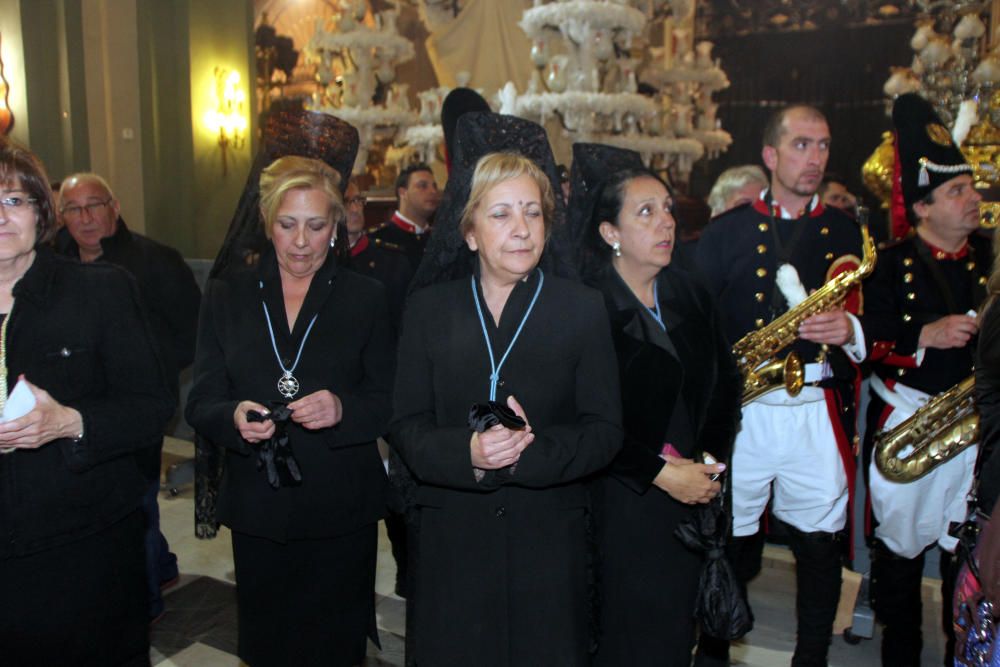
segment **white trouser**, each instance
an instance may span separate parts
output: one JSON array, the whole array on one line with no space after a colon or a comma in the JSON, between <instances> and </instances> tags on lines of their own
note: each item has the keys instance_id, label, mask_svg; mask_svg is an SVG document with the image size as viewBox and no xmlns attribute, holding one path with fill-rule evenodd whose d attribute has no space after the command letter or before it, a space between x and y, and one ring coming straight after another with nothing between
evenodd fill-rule
<instances>
[{"instance_id":1,"label":"white trouser","mask_svg":"<svg viewBox=\"0 0 1000 667\"><path fill-rule=\"evenodd\" d=\"M879 523L874 533L892 552L905 558L914 558L936 541L946 551L953 552L958 541L947 533L950 523L964 521L967 513L967 497L971 488L978 445L972 445L952 459L936 467L924 476L911 482L900 483L889 481L878 471L873 458L869 470L869 492L873 514ZM872 389L893 408L883 426L883 430L891 429L912 415L918 407L927 401L929 395L904 385L897 385L890 391L878 378L872 377ZM902 451L900 457L910 452Z\"/></svg>"},{"instance_id":2,"label":"white trouser","mask_svg":"<svg viewBox=\"0 0 1000 667\"><path fill-rule=\"evenodd\" d=\"M732 468L733 494L733 536L748 536L758 531L760 517L766 506L774 483L773 511L777 518L804 532L837 532L843 528L847 519L848 483L822 389L807 386L797 398L791 398L783 389L767 394L744 407L741 430L736 437Z\"/></svg>"}]
</instances>

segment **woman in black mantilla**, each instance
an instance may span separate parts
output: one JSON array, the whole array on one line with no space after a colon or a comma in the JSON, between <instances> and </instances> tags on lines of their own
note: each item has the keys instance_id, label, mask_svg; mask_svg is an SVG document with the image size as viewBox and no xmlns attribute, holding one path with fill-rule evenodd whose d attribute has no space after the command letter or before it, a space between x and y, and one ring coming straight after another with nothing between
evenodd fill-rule
<instances>
[{"instance_id":1,"label":"woman in black mantilla","mask_svg":"<svg viewBox=\"0 0 1000 667\"><path fill-rule=\"evenodd\" d=\"M675 231L671 196L664 182L644 168L636 153L593 144L575 144L573 165L574 229L583 224L587 281L603 292L619 362L625 441L608 472L593 485L600 561L601 631L595 665L689 665L695 636L694 608L703 557L687 549L673 532L678 525L721 491L715 477L725 469L739 420L741 381L709 294L685 272L670 266ZM702 453L711 454L720 464L701 464Z\"/></svg>"},{"instance_id":2,"label":"woman in black mantilla","mask_svg":"<svg viewBox=\"0 0 1000 667\"><path fill-rule=\"evenodd\" d=\"M584 480L609 462L620 446L619 403L614 356L601 295L565 277L568 258L559 264L564 232L552 193L556 174L544 130L536 124L508 116L472 112L459 119L453 167L432 244L417 276L418 285L431 285L412 294L403 320L391 440L417 481L416 500L419 510L419 556L412 571L416 665L422 666L587 665L590 647L588 530L589 506Z\"/></svg>"},{"instance_id":3,"label":"woman in black mantilla","mask_svg":"<svg viewBox=\"0 0 1000 667\"><path fill-rule=\"evenodd\" d=\"M374 441L386 429L393 369L390 328L384 291L378 283L339 267L332 248L336 227L344 218L342 191L357 148L357 131L331 116L304 120L300 131L318 130L326 139L307 151L339 166L340 174L320 159L286 155L267 166L260 176L259 217L249 217L247 229L235 230L229 237L243 240L226 246L230 270L209 282L203 303L192 389L185 414L193 427L227 452L218 504L219 520L232 529L239 612L239 656L253 667L272 665L359 665L365 656L367 636L375 640L374 587L378 520L384 514L386 477Z\"/></svg>"}]
</instances>

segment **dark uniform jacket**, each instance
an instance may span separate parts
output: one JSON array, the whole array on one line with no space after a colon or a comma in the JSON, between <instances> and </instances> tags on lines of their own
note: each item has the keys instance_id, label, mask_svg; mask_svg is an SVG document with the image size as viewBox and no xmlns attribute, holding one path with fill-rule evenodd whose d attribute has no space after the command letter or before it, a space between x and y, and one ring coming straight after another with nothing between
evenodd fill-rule
<instances>
[{"instance_id":1,"label":"dark uniform jacket","mask_svg":"<svg viewBox=\"0 0 1000 667\"><path fill-rule=\"evenodd\" d=\"M371 230L368 235L373 240L402 249L409 261L413 272L418 268L430 237L430 229L425 229L422 234L417 234L405 228L411 226L404 221L400 220L398 225L396 215L392 219Z\"/></svg>"},{"instance_id":2,"label":"dark uniform jacket","mask_svg":"<svg viewBox=\"0 0 1000 667\"><path fill-rule=\"evenodd\" d=\"M218 505L218 519L232 530L277 541L338 536L378 520L384 513L386 476L374 441L386 430L390 409L390 394L394 367L391 329L382 285L337 265L332 253L314 276L292 332L288 328L275 252L269 247L257 267L209 282L202 307L193 385L185 413L193 427L227 452ZM237 403L250 399L266 406L273 401L289 402L276 389L282 372L274 353L262 303L266 301L278 350L286 367L292 367L310 321L318 314L293 374L301 384L296 399L326 388L341 399L344 419L332 428L308 430L289 420L286 431L302 473L302 484L273 489L257 466L256 449L241 438L233 422Z\"/></svg>"},{"instance_id":3,"label":"dark uniform jacket","mask_svg":"<svg viewBox=\"0 0 1000 667\"><path fill-rule=\"evenodd\" d=\"M412 294L406 309L400 346L391 441L419 483L416 497L420 514L419 558L414 580L416 664L440 666L585 665L591 640L588 577L592 575L587 538L590 511L585 479L608 464L621 446L618 376L605 307L599 293L567 280L545 275L543 287L517 341L499 372L498 402L513 394L524 408L535 437L515 467L489 472L477 483L470 459L469 406L489 399L490 362L469 278L438 284ZM503 356L537 289L538 270L512 290L497 328L485 303L481 308L497 362Z\"/></svg>"},{"instance_id":4,"label":"dark uniform jacket","mask_svg":"<svg viewBox=\"0 0 1000 667\"><path fill-rule=\"evenodd\" d=\"M985 295L985 284L991 268L991 240L978 233L970 236L967 248L954 255L935 250L915 234L880 249L876 270L864 285L865 311L861 318L873 371L890 387L897 382L932 395L947 389L972 374L975 338L965 347L945 349L926 348L921 364L917 363L918 341L922 327L949 315L978 310Z\"/></svg>"},{"instance_id":5,"label":"dark uniform jacket","mask_svg":"<svg viewBox=\"0 0 1000 667\"><path fill-rule=\"evenodd\" d=\"M862 250L861 238L858 224L840 210L818 204L801 220L785 220L769 212L763 199L721 214L711 221L699 240L696 252L696 263L710 290L718 299L728 340L734 343L749 332L758 329L787 310L787 305L775 286L775 274L779 266L775 230L785 250L792 247L798 224L803 227L787 261L794 266L807 293L817 289L837 274L860 265ZM852 382L856 374L842 350L832 347L827 355L837 379ZM821 345L798 339L794 344L778 355L782 358L794 349L805 364L821 359ZM855 296L846 303L848 310L857 311L859 302Z\"/></svg>"},{"instance_id":6,"label":"dark uniform jacket","mask_svg":"<svg viewBox=\"0 0 1000 667\"><path fill-rule=\"evenodd\" d=\"M385 288L389 304L390 314L394 328L398 331L401 320L403 308L409 284L413 276L413 269L407 257L400 246L384 242L380 239L363 235L351 250L351 268L358 273L373 278L382 284Z\"/></svg>"},{"instance_id":7,"label":"dark uniform jacket","mask_svg":"<svg viewBox=\"0 0 1000 667\"><path fill-rule=\"evenodd\" d=\"M134 281L121 269L106 265L85 265L60 257L47 248L39 248L34 263L13 289L15 301L8 330L8 386L12 390L20 374L49 393L57 401L82 413L85 437L79 443L69 439L56 440L33 451L20 451L0 456L0 559L21 556L68 543L98 532L138 509L146 484L133 455L153 445L173 411L173 403L142 312Z\"/></svg>"},{"instance_id":8,"label":"dark uniform jacket","mask_svg":"<svg viewBox=\"0 0 1000 667\"><path fill-rule=\"evenodd\" d=\"M710 452L718 461L727 463L739 421L742 384L711 295L688 274L672 265L659 274L658 289L661 316L666 326L665 333L614 270L607 268L594 285L604 294L619 364L625 437L622 450L593 486L602 566L601 639L598 646L598 665L680 664L690 657L694 632L693 606L702 562L700 555L685 548L673 533L676 526L696 511L651 484L665 463L660 454L665 442L670 442L681 456L699 461L701 452Z\"/></svg>"}]
</instances>

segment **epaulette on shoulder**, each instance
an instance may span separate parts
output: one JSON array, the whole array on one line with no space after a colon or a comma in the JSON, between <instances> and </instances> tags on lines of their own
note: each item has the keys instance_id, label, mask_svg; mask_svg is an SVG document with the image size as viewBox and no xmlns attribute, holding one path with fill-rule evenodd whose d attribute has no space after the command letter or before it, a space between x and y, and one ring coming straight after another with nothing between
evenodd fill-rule
<instances>
[{"instance_id":1,"label":"epaulette on shoulder","mask_svg":"<svg viewBox=\"0 0 1000 667\"><path fill-rule=\"evenodd\" d=\"M382 239L382 238L375 237L371 239L375 246L389 250L403 253L405 250L403 247L395 243L389 242Z\"/></svg>"}]
</instances>

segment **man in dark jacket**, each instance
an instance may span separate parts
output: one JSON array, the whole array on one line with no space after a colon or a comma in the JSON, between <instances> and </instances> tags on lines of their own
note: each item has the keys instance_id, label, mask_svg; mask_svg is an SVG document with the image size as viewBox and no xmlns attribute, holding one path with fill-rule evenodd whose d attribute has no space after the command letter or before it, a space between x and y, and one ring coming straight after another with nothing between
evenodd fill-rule
<instances>
[{"instance_id":1,"label":"man in dark jacket","mask_svg":"<svg viewBox=\"0 0 1000 667\"><path fill-rule=\"evenodd\" d=\"M96 174L82 173L69 176L61 183L58 205L61 227L55 241L57 251L85 262L103 261L123 267L135 278L145 310L145 314L164 366L167 379L176 399L179 394L179 373L193 362L200 293L192 272L176 250L129 230L120 216L120 205L105 180ZM178 576L176 560L160 530L157 496L159 490L162 442L144 451L137 461L148 483L143 502L143 509L147 522L146 547L151 619L156 619L164 612L160 586L173 584Z\"/></svg>"}]
</instances>

